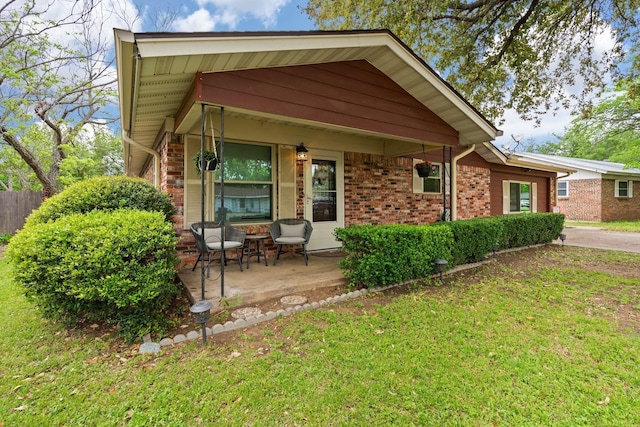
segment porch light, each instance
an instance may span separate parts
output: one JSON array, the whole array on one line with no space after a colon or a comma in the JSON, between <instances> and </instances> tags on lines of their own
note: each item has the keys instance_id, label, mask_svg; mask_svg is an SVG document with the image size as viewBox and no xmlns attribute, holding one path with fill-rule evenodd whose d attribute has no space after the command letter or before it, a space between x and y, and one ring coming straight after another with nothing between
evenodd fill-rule
<instances>
[{"instance_id":1,"label":"porch light","mask_svg":"<svg viewBox=\"0 0 640 427\"><path fill-rule=\"evenodd\" d=\"M564 246L564 243L566 239L566 234L562 233L559 237L562 242L562 246Z\"/></svg>"},{"instance_id":2,"label":"porch light","mask_svg":"<svg viewBox=\"0 0 640 427\"><path fill-rule=\"evenodd\" d=\"M204 300L202 300L197 302L197 303L190 307L190 311L194 314L195 320L202 328L202 332L203 344L206 344L206 323L210 318L211 314L210 311L213 306L211 302Z\"/></svg>"},{"instance_id":3,"label":"porch light","mask_svg":"<svg viewBox=\"0 0 640 427\"><path fill-rule=\"evenodd\" d=\"M308 159L308 151L306 147L305 148L303 143L300 143L300 145L296 147L297 159L297 160L302 161L307 161Z\"/></svg>"},{"instance_id":4,"label":"porch light","mask_svg":"<svg viewBox=\"0 0 640 427\"><path fill-rule=\"evenodd\" d=\"M435 262L437 269L440 275L440 281L443 282L443 274L446 269L447 261L448 260L442 259L436 259Z\"/></svg>"}]
</instances>

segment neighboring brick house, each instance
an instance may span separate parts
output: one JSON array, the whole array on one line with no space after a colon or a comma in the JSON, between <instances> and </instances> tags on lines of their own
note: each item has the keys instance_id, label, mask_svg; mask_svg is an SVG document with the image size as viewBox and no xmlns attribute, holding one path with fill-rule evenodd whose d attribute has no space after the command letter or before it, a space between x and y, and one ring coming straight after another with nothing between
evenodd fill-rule
<instances>
[{"instance_id":1,"label":"neighboring brick house","mask_svg":"<svg viewBox=\"0 0 640 427\"><path fill-rule=\"evenodd\" d=\"M201 219L203 204L206 220L220 220L222 187L227 201L223 205L229 221L252 232L265 232L276 218L303 217L312 221L314 230L309 250L337 247L332 230L354 224L421 224L448 218L457 219L533 211L550 212L554 201L556 173L564 168L512 161L491 144L500 132L390 31L217 33L134 33L115 29L116 58L126 174L145 177L171 195L179 213L175 217L177 231L183 236L178 252L186 263L196 255L189 225ZM205 150L218 150L225 169L224 184L219 172L198 174L192 160L204 144ZM413 166L422 159L433 163L431 176L420 179ZM298 150L307 154L307 160L297 160Z\"/></svg>"},{"instance_id":2,"label":"neighboring brick house","mask_svg":"<svg viewBox=\"0 0 640 427\"><path fill-rule=\"evenodd\" d=\"M575 173L558 175L557 200L556 204L560 211L566 215L567 220L604 222L622 220L634 221L640 219L640 169L625 168L624 164L605 161L571 158L549 155L526 153L518 153L518 157L528 160L573 169Z\"/></svg>"}]
</instances>

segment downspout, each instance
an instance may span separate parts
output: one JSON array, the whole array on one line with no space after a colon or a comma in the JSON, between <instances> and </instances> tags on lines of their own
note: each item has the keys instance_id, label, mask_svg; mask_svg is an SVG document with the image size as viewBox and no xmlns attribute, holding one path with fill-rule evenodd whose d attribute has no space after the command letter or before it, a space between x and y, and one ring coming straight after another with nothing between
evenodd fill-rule
<instances>
[{"instance_id":1,"label":"downspout","mask_svg":"<svg viewBox=\"0 0 640 427\"><path fill-rule=\"evenodd\" d=\"M160 155L156 151L145 146L135 141L126 135L123 134L123 138L125 142L138 148L153 156L154 160L153 183L156 188L160 188L159 180L160 162Z\"/></svg>"},{"instance_id":2,"label":"downspout","mask_svg":"<svg viewBox=\"0 0 640 427\"><path fill-rule=\"evenodd\" d=\"M452 161L451 172L451 181L450 185L451 191L451 220L453 221L457 220L457 195L455 185L457 178L457 162L462 158L473 152L475 149L475 143L470 148L455 156Z\"/></svg>"}]
</instances>

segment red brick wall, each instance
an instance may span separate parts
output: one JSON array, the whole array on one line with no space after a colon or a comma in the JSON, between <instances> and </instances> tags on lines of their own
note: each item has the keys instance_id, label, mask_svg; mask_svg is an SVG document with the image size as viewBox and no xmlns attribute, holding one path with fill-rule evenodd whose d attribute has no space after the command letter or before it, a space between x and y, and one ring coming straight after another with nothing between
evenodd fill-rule
<instances>
[{"instance_id":1,"label":"red brick wall","mask_svg":"<svg viewBox=\"0 0 640 427\"><path fill-rule=\"evenodd\" d=\"M490 169L474 166L458 165L457 169L456 184L454 191L458 194L457 201L457 219L468 219L472 218L490 216L491 212L490 187Z\"/></svg>"},{"instance_id":2,"label":"red brick wall","mask_svg":"<svg viewBox=\"0 0 640 427\"><path fill-rule=\"evenodd\" d=\"M412 160L407 158L392 158L375 155L356 153L344 153L345 206L345 226L353 224L418 224L434 222L439 218L442 207L442 194L413 194Z\"/></svg>"},{"instance_id":3,"label":"red brick wall","mask_svg":"<svg viewBox=\"0 0 640 427\"><path fill-rule=\"evenodd\" d=\"M561 213L565 214L566 220L575 221L602 221L601 201L602 195L602 187L600 179L582 179L580 180L569 180L569 193L568 197L558 197L558 204Z\"/></svg>"},{"instance_id":4,"label":"red brick wall","mask_svg":"<svg viewBox=\"0 0 640 427\"><path fill-rule=\"evenodd\" d=\"M639 196L640 189L638 183L634 183L634 192L632 198L615 198L615 180L610 179L606 179L602 181L602 221L608 221L627 220L631 221L640 219L640 203Z\"/></svg>"}]
</instances>

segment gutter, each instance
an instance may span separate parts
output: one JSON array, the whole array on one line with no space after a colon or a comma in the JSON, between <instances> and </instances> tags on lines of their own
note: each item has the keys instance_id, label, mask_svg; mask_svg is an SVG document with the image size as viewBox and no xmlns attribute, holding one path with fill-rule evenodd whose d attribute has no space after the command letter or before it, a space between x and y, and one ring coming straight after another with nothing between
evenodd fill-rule
<instances>
[{"instance_id":1,"label":"gutter","mask_svg":"<svg viewBox=\"0 0 640 427\"><path fill-rule=\"evenodd\" d=\"M159 177L160 165L160 155L156 151L145 146L135 141L124 134L123 135L123 140L127 143L136 147L149 154L153 156L154 161L153 162L154 166L153 171L153 184L156 188L160 189Z\"/></svg>"},{"instance_id":2,"label":"gutter","mask_svg":"<svg viewBox=\"0 0 640 427\"><path fill-rule=\"evenodd\" d=\"M452 161L451 172L451 184L452 189L451 194L451 221L457 220L457 194L455 186L456 181L457 177L457 162L462 158L472 153L475 149L475 143L470 148L455 156Z\"/></svg>"}]
</instances>

